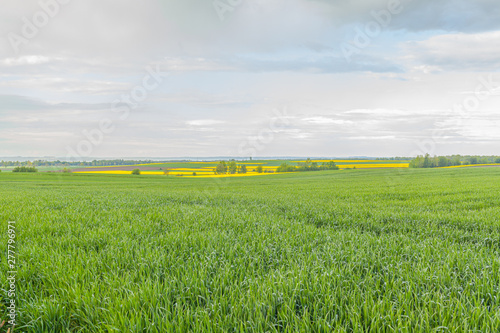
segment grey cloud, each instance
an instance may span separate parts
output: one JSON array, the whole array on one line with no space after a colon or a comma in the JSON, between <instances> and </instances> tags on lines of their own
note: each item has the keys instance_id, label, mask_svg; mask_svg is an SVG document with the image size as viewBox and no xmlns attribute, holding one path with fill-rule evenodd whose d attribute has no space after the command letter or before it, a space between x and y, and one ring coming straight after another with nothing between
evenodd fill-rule
<instances>
[{"instance_id":1,"label":"grey cloud","mask_svg":"<svg viewBox=\"0 0 500 333\"><path fill-rule=\"evenodd\" d=\"M53 53L62 54L72 50L73 56L80 54L98 58L120 55L122 59L142 57L147 58L159 53L167 55L215 55L227 52L269 52L291 46L307 45L316 50L327 50L341 36L337 28L354 23L364 23L372 19L370 12L387 9L390 0L361 0L355 1L333 0L262 0L244 1L232 11L227 13L227 19L221 22L211 1L202 0L120 1L87 0L83 1L73 1L61 7L60 11L24 49L23 54ZM401 0L403 11L395 16L386 29L415 31L434 30L472 32L500 29L500 10L496 0L418 0ZM11 32L20 32L23 25L22 16L30 17L40 9L39 1L25 0L21 6L17 0L8 0L2 5L0 35L5 36ZM1 53L12 56L5 38Z\"/></svg>"},{"instance_id":2,"label":"grey cloud","mask_svg":"<svg viewBox=\"0 0 500 333\"><path fill-rule=\"evenodd\" d=\"M327 14L341 24L364 23L369 20L373 20L372 11L379 12L388 9L390 3L400 3L401 12L393 15L389 24L385 29L392 30L423 31L438 30L456 32L476 32L500 29L500 8L496 0L477 0L473 1L465 0L370 0L347 1L336 0L314 0L328 6Z\"/></svg>"},{"instance_id":3,"label":"grey cloud","mask_svg":"<svg viewBox=\"0 0 500 333\"><path fill-rule=\"evenodd\" d=\"M336 1L288 0L245 1L227 14L227 20L220 21L211 1L199 0L184 0L143 1L121 0L118 5L113 1L73 1L63 7L47 26L40 29L40 33L22 48L21 56L30 57L38 55L43 62L31 67L29 63L7 66L5 61L16 57L6 37L9 32L21 32L23 24L21 17L29 17L41 9L38 1L28 0L19 5L19 1L9 0L2 4L3 11L0 15L0 35L4 36L0 50L0 66L5 73L13 73L28 70L38 73L57 72L80 74L90 71L119 73L141 70L145 64L168 57L179 58L203 58L204 62L190 62L187 70L227 70L242 69L259 72L270 71L303 71L323 73L335 73L355 71L400 72L400 66L379 56L371 55L356 58L352 64L347 64L341 56L335 53L344 39L342 28L354 23L362 24L372 20L371 12L387 8L389 0ZM415 31L432 30L472 32L500 29L500 15L497 3L492 0L468 1L464 0L420 1L401 0L403 11L394 17L385 30L400 30ZM261 59L243 59L237 54L273 54L279 50L292 49L305 49L324 56L317 59L300 58L276 61Z\"/></svg>"}]
</instances>

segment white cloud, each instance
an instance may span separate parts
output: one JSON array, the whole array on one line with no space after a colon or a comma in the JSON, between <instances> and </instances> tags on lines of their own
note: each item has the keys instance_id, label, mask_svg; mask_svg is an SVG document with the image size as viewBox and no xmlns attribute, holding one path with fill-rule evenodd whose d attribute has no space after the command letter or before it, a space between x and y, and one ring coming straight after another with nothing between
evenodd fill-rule
<instances>
[{"instance_id":1,"label":"white cloud","mask_svg":"<svg viewBox=\"0 0 500 333\"><path fill-rule=\"evenodd\" d=\"M0 80L0 87L9 88L15 88L21 90L26 89L26 87L40 91L56 91L60 93L83 93L89 95L97 95L116 94L125 92L131 89L131 84L122 82L101 80L92 80L63 77L50 77L40 75L27 78L17 79L11 78L4 80Z\"/></svg>"},{"instance_id":2,"label":"white cloud","mask_svg":"<svg viewBox=\"0 0 500 333\"><path fill-rule=\"evenodd\" d=\"M304 118L303 121L314 124L326 125L329 124L335 124L339 125L352 124L353 122L349 120L335 119L325 117L321 116L315 116L317 117Z\"/></svg>"},{"instance_id":3,"label":"white cloud","mask_svg":"<svg viewBox=\"0 0 500 333\"><path fill-rule=\"evenodd\" d=\"M225 123L225 121L209 119L198 119L200 120L195 120L187 121L186 124L193 126L208 126L221 124Z\"/></svg>"},{"instance_id":4,"label":"white cloud","mask_svg":"<svg viewBox=\"0 0 500 333\"><path fill-rule=\"evenodd\" d=\"M10 67L18 66L23 65L37 65L47 63L51 61L52 60L48 57L43 56L39 55L28 55L30 56L25 56L6 58L3 60L3 64Z\"/></svg>"},{"instance_id":5,"label":"white cloud","mask_svg":"<svg viewBox=\"0 0 500 333\"><path fill-rule=\"evenodd\" d=\"M407 53L406 58L413 67L414 70L430 73L440 71L449 70L472 71L470 70L487 71L495 71L500 65L500 31L491 31L482 33L468 34L464 33L446 34L434 36L422 41L412 42L404 44L404 51Z\"/></svg>"},{"instance_id":6,"label":"white cloud","mask_svg":"<svg viewBox=\"0 0 500 333\"><path fill-rule=\"evenodd\" d=\"M350 140L359 140L363 141L368 140L393 140L397 139L395 136L391 135L386 135L384 136L354 136L347 138Z\"/></svg>"}]
</instances>

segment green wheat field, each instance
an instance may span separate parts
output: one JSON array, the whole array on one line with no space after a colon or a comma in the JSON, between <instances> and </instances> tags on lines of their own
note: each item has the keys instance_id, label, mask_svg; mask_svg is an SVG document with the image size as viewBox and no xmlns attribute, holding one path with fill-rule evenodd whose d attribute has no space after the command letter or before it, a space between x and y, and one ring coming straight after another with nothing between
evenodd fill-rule
<instances>
[{"instance_id":1,"label":"green wheat field","mask_svg":"<svg viewBox=\"0 0 500 333\"><path fill-rule=\"evenodd\" d=\"M8 222L13 221L16 227L16 271L17 332L395 332L498 332L500 328L500 168L460 168L452 169L348 170L215 179L156 176L60 174L40 173L28 174L0 173L0 253L7 254ZM0 313L5 319L8 305L7 261L2 259L0 275L2 294Z\"/></svg>"}]
</instances>

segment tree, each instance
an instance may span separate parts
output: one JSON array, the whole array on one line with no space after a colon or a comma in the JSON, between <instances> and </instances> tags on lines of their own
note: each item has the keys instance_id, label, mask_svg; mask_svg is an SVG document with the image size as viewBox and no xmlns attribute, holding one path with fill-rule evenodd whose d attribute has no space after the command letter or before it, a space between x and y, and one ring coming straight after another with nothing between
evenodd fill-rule
<instances>
[{"instance_id":1,"label":"tree","mask_svg":"<svg viewBox=\"0 0 500 333\"><path fill-rule=\"evenodd\" d=\"M308 169L311 167L311 159L309 158L308 157L304 165L305 168Z\"/></svg>"},{"instance_id":2,"label":"tree","mask_svg":"<svg viewBox=\"0 0 500 333\"><path fill-rule=\"evenodd\" d=\"M169 170L168 169L164 169L163 172L164 175L167 176L169 175Z\"/></svg>"},{"instance_id":3,"label":"tree","mask_svg":"<svg viewBox=\"0 0 500 333\"><path fill-rule=\"evenodd\" d=\"M432 166L432 164L431 159L429 154L426 154L424 158L423 167L424 168L431 168Z\"/></svg>"},{"instance_id":4,"label":"tree","mask_svg":"<svg viewBox=\"0 0 500 333\"><path fill-rule=\"evenodd\" d=\"M453 156L452 159L451 165L456 166L458 166L462 164L460 155L455 155L457 156Z\"/></svg>"},{"instance_id":5,"label":"tree","mask_svg":"<svg viewBox=\"0 0 500 333\"><path fill-rule=\"evenodd\" d=\"M240 168L239 173L244 174L248 173L247 172L247 168L246 165L241 165Z\"/></svg>"},{"instance_id":6,"label":"tree","mask_svg":"<svg viewBox=\"0 0 500 333\"><path fill-rule=\"evenodd\" d=\"M281 172L291 172L295 171L296 168L295 167L290 165L285 162L284 161L276 170L276 172L280 173Z\"/></svg>"},{"instance_id":7,"label":"tree","mask_svg":"<svg viewBox=\"0 0 500 333\"><path fill-rule=\"evenodd\" d=\"M34 167L18 166L13 169L12 172L17 173L34 172L38 172L38 170Z\"/></svg>"},{"instance_id":8,"label":"tree","mask_svg":"<svg viewBox=\"0 0 500 333\"><path fill-rule=\"evenodd\" d=\"M326 165L328 170L339 170L339 168L334 161L329 161Z\"/></svg>"},{"instance_id":9,"label":"tree","mask_svg":"<svg viewBox=\"0 0 500 333\"><path fill-rule=\"evenodd\" d=\"M193 172L192 175L195 176L197 175L196 172Z\"/></svg>"},{"instance_id":10,"label":"tree","mask_svg":"<svg viewBox=\"0 0 500 333\"><path fill-rule=\"evenodd\" d=\"M262 165L259 165L256 170L258 174L259 173L263 173L263 169Z\"/></svg>"},{"instance_id":11,"label":"tree","mask_svg":"<svg viewBox=\"0 0 500 333\"><path fill-rule=\"evenodd\" d=\"M232 174L236 174L237 170L237 165L235 161L231 161L229 164L228 169L229 173Z\"/></svg>"},{"instance_id":12,"label":"tree","mask_svg":"<svg viewBox=\"0 0 500 333\"><path fill-rule=\"evenodd\" d=\"M133 169L131 174L134 175L140 175L141 173L140 169Z\"/></svg>"},{"instance_id":13,"label":"tree","mask_svg":"<svg viewBox=\"0 0 500 333\"><path fill-rule=\"evenodd\" d=\"M431 160L431 168L433 168L438 167L439 163L439 158L436 156L434 156Z\"/></svg>"},{"instance_id":14,"label":"tree","mask_svg":"<svg viewBox=\"0 0 500 333\"><path fill-rule=\"evenodd\" d=\"M451 161L447 158L443 156L440 156L438 159L438 167L446 167L450 165L451 165Z\"/></svg>"},{"instance_id":15,"label":"tree","mask_svg":"<svg viewBox=\"0 0 500 333\"><path fill-rule=\"evenodd\" d=\"M222 161L216 166L215 171L215 173L218 174L226 174L227 172L227 166L225 162L223 161Z\"/></svg>"}]
</instances>

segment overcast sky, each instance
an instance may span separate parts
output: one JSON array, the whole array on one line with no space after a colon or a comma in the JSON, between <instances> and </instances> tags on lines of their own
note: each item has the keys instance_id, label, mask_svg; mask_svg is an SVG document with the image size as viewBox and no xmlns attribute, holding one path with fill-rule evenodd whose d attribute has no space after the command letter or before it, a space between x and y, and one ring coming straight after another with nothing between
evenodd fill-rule
<instances>
[{"instance_id":1,"label":"overcast sky","mask_svg":"<svg viewBox=\"0 0 500 333\"><path fill-rule=\"evenodd\" d=\"M2 0L0 17L0 156L149 157L194 156L409 156L428 152L432 154L500 154L500 7L497 0L236 0L22 0Z\"/></svg>"}]
</instances>

